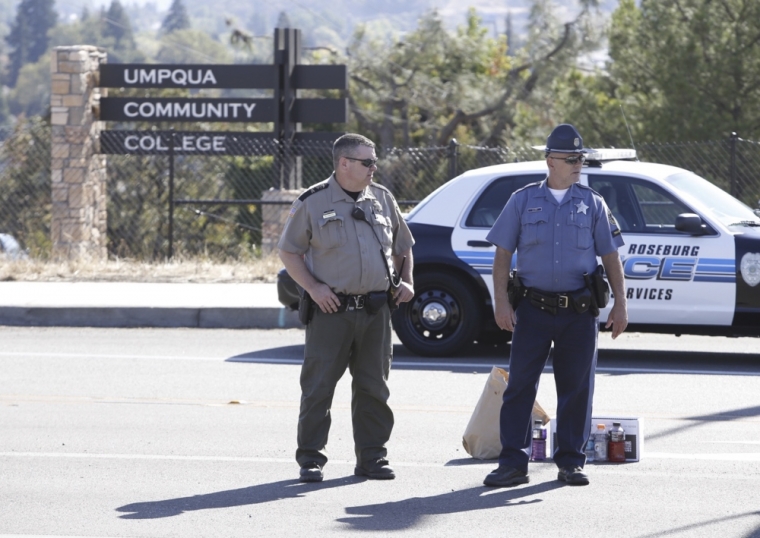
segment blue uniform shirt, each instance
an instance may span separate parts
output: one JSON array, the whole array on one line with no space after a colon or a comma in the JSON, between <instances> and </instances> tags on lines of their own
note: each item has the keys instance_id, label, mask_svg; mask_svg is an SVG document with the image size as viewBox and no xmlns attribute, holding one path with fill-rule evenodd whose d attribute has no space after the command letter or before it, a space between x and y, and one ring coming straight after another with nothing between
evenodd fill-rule
<instances>
[{"instance_id":1,"label":"blue uniform shirt","mask_svg":"<svg viewBox=\"0 0 760 538\"><path fill-rule=\"evenodd\" d=\"M624 244L619 228L601 196L590 188L575 182L559 204L548 189L547 180L528 185L514 192L487 236L488 241L510 252L517 253L516 269L524 285L552 292L560 292L576 290L586 286L582 274L593 272L597 265L597 257L612 253Z\"/></svg>"}]
</instances>

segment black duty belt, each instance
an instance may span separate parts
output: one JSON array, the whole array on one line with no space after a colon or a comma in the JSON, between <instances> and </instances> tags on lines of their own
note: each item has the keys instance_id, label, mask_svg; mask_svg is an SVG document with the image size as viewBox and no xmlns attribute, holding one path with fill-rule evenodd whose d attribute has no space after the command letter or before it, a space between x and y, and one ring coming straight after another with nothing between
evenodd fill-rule
<instances>
[{"instance_id":1,"label":"black duty belt","mask_svg":"<svg viewBox=\"0 0 760 538\"><path fill-rule=\"evenodd\" d=\"M367 294L359 295L355 295L338 293L336 294L340 302L338 312L349 310L359 310L363 309L368 298Z\"/></svg>"},{"instance_id":2,"label":"black duty belt","mask_svg":"<svg viewBox=\"0 0 760 538\"><path fill-rule=\"evenodd\" d=\"M378 291L360 295L336 293L340 303L337 312L360 310L366 309L370 314L376 313L382 305L388 303L388 293L384 291Z\"/></svg>"},{"instance_id":3,"label":"black duty belt","mask_svg":"<svg viewBox=\"0 0 760 538\"><path fill-rule=\"evenodd\" d=\"M550 313L556 315L559 308L567 309L572 307L575 312L582 313L586 312L591 306L591 296L589 291L585 288L569 292L546 292L533 288L528 288L524 293L533 306Z\"/></svg>"},{"instance_id":4,"label":"black duty belt","mask_svg":"<svg viewBox=\"0 0 760 538\"><path fill-rule=\"evenodd\" d=\"M536 306L544 305L550 308L568 308L570 305L570 298L571 292L544 292L531 287L527 292L527 296Z\"/></svg>"}]
</instances>

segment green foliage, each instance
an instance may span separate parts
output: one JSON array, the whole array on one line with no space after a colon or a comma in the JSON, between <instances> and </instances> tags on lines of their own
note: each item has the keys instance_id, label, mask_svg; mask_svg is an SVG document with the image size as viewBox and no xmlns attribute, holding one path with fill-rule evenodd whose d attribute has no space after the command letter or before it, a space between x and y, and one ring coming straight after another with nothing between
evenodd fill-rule
<instances>
[{"instance_id":1,"label":"green foliage","mask_svg":"<svg viewBox=\"0 0 760 538\"><path fill-rule=\"evenodd\" d=\"M191 25L184 3L180 0L173 0L168 13L162 22L161 29L161 33L168 34L176 31L189 29Z\"/></svg>"},{"instance_id":2,"label":"green foliage","mask_svg":"<svg viewBox=\"0 0 760 538\"><path fill-rule=\"evenodd\" d=\"M48 31L57 24L57 14L54 9L54 0L21 0L17 7L16 16L9 35L4 39L12 49L9 55L9 63L6 83L10 86L15 86L20 70L26 64L35 62L48 50Z\"/></svg>"},{"instance_id":3,"label":"green foliage","mask_svg":"<svg viewBox=\"0 0 760 538\"><path fill-rule=\"evenodd\" d=\"M50 159L50 125L45 119L38 117L26 119L22 117L16 124L9 137L5 139L0 147L0 160L3 164L0 175L0 230L11 234L34 256L40 257L50 252L51 192Z\"/></svg>"},{"instance_id":4,"label":"green foliage","mask_svg":"<svg viewBox=\"0 0 760 538\"><path fill-rule=\"evenodd\" d=\"M755 0L726 0L719 2L707 0L643 0L638 8L633 0L622 0L614 15L610 31L610 60L608 73L598 76L609 80L600 84L614 91L614 99L626 102L626 112L638 139L675 141L725 139L733 130L743 136L757 138L760 134L760 3Z\"/></svg>"},{"instance_id":5,"label":"green foliage","mask_svg":"<svg viewBox=\"0 0 760 538\"><path fill-rule=\"evenodd\" d=\"M94 15L84 9L81 18L69 24L56 26L50 33L50 46L68 46L84 44L98 46L107 51L109 63L140 63L146 61L146 56L137 48L128 15L118 1L114 0L107 11L103 10Z\"/></svg>"},{"instance_id":6,"label":"green foliage","mask_svg":"<svg viewBox=\"0 0 760 538\"><path fill-rule=\"evenodd\" d=\"M51 61L50 54L46 52L37 62L24 65L20 71L16 86L8 92L8 106L10 113L17 116L22 114L28 117L47 114L50 106L50 94L51 82L50 65Z\"/></svg>"},{"instance_id":7,"label":"green foliage","mask_svg":"<svg viewBox=\"0 0 760 538\"><path fill-rule=\"evenodd\" d=\"M102 36L107 39L112 38L114 42L114 48L117 50L131 50L135 48L135 43L130 21L119 0L112 0L110 5L103 19Z\"/></svg>"},{"instance_id":8,"label":"green foliage","mask_svg":"<svg viewBox=\"0 0 760 538\"><path fill-rule=\"evenodd\" d=\"M179 64L196 63L229 63L231 59L230 51L221 43L215 40L204 31L192 29L176 31L161 37L159 50L154 59L160 63L175 63Z\"/></svg>"},{"instance_id":9,"label":"green foliage","mask_svg":"<svg viewBox=\"0 0 760 538\"><path fill-rule=\"evenodd\" d=\"M381 147L420 145L445 145L453 136L463 143L491 145L507 145L522 137L533 138L537 129L543 137L551 118L542 118L547 102L552 100L552 81L570 71L578 57L595 49L599 41L599 32L593 22L592 2L587 2L574 20L562 24L556 17L556 4L547 0L535 0L530 17L530 33L523 49L507 55L505 36L491 38L474 10L469 10L465 23L453 32L447 31L437 11L429 12L419 20L416 31L389 40L370 36L365 26L358 27L349 48L350 98L357 129L373 137Z\"/></svg>"}]
</instances>

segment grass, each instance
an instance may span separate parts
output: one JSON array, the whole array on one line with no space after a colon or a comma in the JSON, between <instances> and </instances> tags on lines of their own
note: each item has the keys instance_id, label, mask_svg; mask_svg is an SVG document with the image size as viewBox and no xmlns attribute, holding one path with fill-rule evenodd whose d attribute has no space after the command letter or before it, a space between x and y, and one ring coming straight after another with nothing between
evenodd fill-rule
<instances>
[{"instance_id":1,"label":"grass","mask_svg":"<svg viewBox=\"0 0 760 538\"><path fill-rule=\"evenodd\" d=\"M44 261L35 259L7 260L0 258L0 281L43 281L66 282L100 281L121 282L175 282L220 283L275 282L277 273L283 266L276 253L240 261L221 262L208 259L179 259L162 262L146 262L131 260L116 259L104 261L83 259L73 260Z\"/></svg>"}]
</instances>

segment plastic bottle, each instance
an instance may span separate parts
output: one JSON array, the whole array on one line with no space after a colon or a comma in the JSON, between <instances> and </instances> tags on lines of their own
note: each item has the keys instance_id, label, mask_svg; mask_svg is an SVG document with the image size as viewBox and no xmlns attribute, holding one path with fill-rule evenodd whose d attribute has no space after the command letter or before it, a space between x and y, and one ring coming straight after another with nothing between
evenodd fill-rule
<instances>
[{"instance_id":1,"label":"plastic bottle","mask_svg":"<svg viewBox=\"0 0 760 538\"><path fill-rule=\"evenodd\" d=\"M610 462L626 462L625 449L625 433L620 422L613 422L613 426L610 432L610 439L608 445L608 456Z\"/></svg>"},{"instance_id":2,"label":"plastic bottle","mask_svg":"<svg viewBox=\"0 0 760 538\"><path fill-rule=\"evenodd\" d=\"M531 457L529 458L533 461L544 461L546 458L546 437L547 433L541 420L535 420L532 432Z\"/></svg>"},{"instance_id":3,"label":"plastic bottle","mask_svg":"<svg viewBox=\"0 0 760 538\"><path fill-rule=\"evenodd\" d=\"M595 437L594 433L590 433L585 447L586 463L593 462L595 459Z\"/></svg>"},{"instance_id":4,"label":"plastic bottle","mask_svg":"<svg viewBox=\"0 0 760 538\"><path fill-rule=\"evenodd\" d=\"M606 428L604 424L598 424L596 432L594 436L594 441L595 461L599 462L608 461L608 456L607 450L608 448L608 441Z\"/></svg>"}]
</instances>

